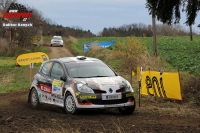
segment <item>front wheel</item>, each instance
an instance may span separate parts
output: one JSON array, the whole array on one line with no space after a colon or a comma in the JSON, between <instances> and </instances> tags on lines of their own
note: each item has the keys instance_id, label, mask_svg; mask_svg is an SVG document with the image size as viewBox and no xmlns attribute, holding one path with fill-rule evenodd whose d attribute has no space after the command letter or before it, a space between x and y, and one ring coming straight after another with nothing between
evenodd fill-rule
<instances>
[{"instance_id":1,"label":"front wheel","mask_svg":"<svg viewBox=\"0 0 200 133\"><path fill-rule=\"evenodd\" d=\"M124 107L118 108L118 110L121 114L126 115L130 115L134 112L135 108L135 102L133 106Z\"/></svg>"},{"instance_id":2,"label":"front wheel","mask_svg":"<svg viewBox=\"0 0 200 133\"><path fill-rule=\"evenodd\" d=\"M34 87L31 91L30 100L31 98L31 104L34 109L38 108L40 104L39 101L38 94L35 88Z\"/></svg>"},{"instance_id":3,"label":"front wheel","mask_svg":"<svg viewBox=\"0 0 200 133\"><path fill-rule=\"evenodd\" d=\"M77 114L77 112L75 100L71 93L68 92L65 97L64 104L65 111L69 114Z\"/></svg>"}]
</instances>

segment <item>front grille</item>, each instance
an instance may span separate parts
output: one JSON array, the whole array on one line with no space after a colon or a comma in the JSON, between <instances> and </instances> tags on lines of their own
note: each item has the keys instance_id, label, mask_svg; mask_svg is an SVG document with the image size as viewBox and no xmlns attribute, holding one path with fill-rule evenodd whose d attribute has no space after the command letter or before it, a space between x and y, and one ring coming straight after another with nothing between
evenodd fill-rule
<instances>
[{"instance_id":1,"label":"front grille","mask_svg":"<svg viewBox=\"0 0 200 133\"><path fill-rule=\"evenodd\" d=\"M117 90L116 89L116 93L123 92L125 91L125 87L123 87Z\"/></svg>"},{"instance_id":2,"label":"front grille","mask_svg":"<svg viewBox=\"0 0 200 133\"><path fill-rule=\"evenodd\" d=\"M125 98L123 99L109 100L103 100L99 99L101 100L96 99L92 99L91 102L94 104L100 105L113 104L117 104L124 103L128 102L128 98Z\"/></svg>"},{"instance_id":3,"label":"front grille","mask_svg":"<svg viewBox=\"0 0 200 133\"><path fill-rule=\"evenodd\" d=\"M95 94L96 93L106 93L106 91L102 90L93 90Z\"/></svg>"}]
</instances>

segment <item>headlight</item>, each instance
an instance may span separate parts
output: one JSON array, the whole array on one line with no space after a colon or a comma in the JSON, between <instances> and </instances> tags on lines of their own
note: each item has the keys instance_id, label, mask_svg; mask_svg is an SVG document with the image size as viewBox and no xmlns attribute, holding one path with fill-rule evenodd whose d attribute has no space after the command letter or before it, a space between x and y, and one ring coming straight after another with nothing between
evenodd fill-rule
<instances>
[{"instance_id":1,"label":"headlight","mask_svg":"<svg viewBox=\"0 0 200 133\"><path fill-rule=\"evenodd\" d=\"M87 93L94 93L94 91L90 88L87 86L83 84L77 84L77 87L80 92Z\"/></svg>"},{"instance_id":2,"label":"headlight","mask_svg":"<svg viewBox=\"0 0 200 133\"><path fill-rule=\"evenodd\" d=\"M126 92L134 92L131 85L130 84L126 79L126 81L127 85L125 89Z\"/></svg>"}]
</instances>

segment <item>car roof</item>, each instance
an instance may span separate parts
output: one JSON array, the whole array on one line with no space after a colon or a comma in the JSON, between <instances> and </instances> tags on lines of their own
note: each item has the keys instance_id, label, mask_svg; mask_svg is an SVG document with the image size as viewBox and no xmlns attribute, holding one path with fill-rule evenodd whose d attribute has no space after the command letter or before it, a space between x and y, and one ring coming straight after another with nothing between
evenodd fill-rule
<instances>
[{"instance_id":1,"label":"car roof","mask_svg":"<svg viewBox=\"0 0 200 133\"><path fill-rule=\"evenodd\" d=\"M86 62L101 61L101 60L95 58L82 56L78 56L74 57L65 57L54 59L51 60L58 60L65 63L70 62L82 63Z\"/></svg>"},{"instance_id":2,"label":"car roof","mask_svg":"<svg viewBox=\"0 0 200 133\"><path fill-rule=\"evenodd\" d=\"M53 36L53 39L62 39L62 37L60 36Z\"/></svg>"},{"instance_id":3,"label":"car roof","mask_svg":"<svg viewBox=\"0 0 200 133\"><path fill-rule=\"evenodd\" d=\"M54 37L58 37L59 38L60 37L61 39L61 36L52 36Z\"/></svg>"}]
</instances>

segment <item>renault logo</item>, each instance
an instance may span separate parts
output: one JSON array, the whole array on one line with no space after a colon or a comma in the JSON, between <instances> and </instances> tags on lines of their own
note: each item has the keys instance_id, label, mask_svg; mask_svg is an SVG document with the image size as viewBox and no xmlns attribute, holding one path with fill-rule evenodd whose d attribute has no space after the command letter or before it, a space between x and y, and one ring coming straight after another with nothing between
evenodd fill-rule
<instances>
[{"instance_id":1,"label":"renault logo","mask_svg":"<svg viewBox=\"0 0 200 133\"><path fill-rule=\"evenodd\" d=\"M114 91L110 88L109 87L109 92L112 93Z\"/></svg>"}]
</instances>

